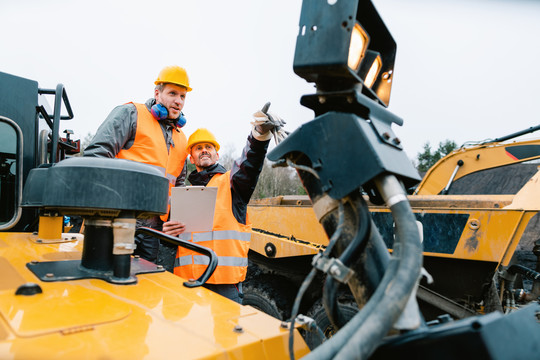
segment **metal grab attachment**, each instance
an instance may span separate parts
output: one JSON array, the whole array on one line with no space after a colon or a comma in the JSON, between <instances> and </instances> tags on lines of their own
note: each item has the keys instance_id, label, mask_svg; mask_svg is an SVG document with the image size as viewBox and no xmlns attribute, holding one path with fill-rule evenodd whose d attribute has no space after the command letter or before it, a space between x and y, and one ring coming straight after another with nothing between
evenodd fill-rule
<instances>
[{"instance_id":1,"label":"metal grab attachment","mask_svg":"<svg viewBox=\"0 0 540 360\"><path fill-rule=\"evenodd\" d=\"M136 234L147 234L158 238L174 245L183 247L187 249L209 257L209 265L203 273L197 280L184 282L184 286L191 288L201 286L212 276L218 264L218 258L214 251L206 247L195 244L191 242L180 239L181 238L174 237L148 227L141 227L136 230Z\"/></svg>"}]
</instances>

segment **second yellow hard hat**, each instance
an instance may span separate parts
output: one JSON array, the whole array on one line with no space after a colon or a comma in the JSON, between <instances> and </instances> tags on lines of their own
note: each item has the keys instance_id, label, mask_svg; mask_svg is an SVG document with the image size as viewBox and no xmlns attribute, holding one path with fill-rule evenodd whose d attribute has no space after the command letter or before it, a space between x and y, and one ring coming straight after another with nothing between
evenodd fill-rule
<instances>
[{"instance_id":1,"label":"second yellow hard hat","mask_svg":"<svg viewBox=\"0 0 540 360\"><path fill-rule=\"evenodd\" d=\"M204 128L199 128L193 133L191 135L188 140L187 149L188 153L191 153L191 149L195 144L202 143L210 143L214 145L216 151L219 151L220 146L215 137L210 131Z\"/></svg>"}]
</instances>

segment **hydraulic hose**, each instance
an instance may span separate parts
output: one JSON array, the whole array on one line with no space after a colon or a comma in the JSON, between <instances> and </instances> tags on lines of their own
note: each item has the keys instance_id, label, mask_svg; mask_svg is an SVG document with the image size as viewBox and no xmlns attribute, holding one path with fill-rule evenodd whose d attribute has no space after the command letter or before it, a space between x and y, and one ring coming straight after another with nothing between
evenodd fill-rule
<instances>
[{"instance_id":1,"label":"hydraulic hose","mask_svg":"<svg viewBox=\"0 0 540 360\"><path fill-rule=\"evenodd\" d=\"M392 213L396 227L396 241L394 245L393 254L383 277L373 295L362 309L339 331L331 338L305 357L304 359L366 359L376 348L382 339L386 335L405 308L409 298L415 287L419 278L422 264L422 249L416 221L406 197L405 192L394 176L388 176L377 182L378 187ZM380 237L377 231L372 231L372 236Z\"/></svg>"},{"instance_id":2,"label":"hydraulic hose","mask_svg":"<svg viewBox=\"0 0 540 360\"><path fill-rule=\"evenodd\" d=\"M361 252L365 249L367 241L369 237L371 226L371 218L366 203L361 195L350 200L351 206L357 219L357 229L353 239L338 259L348 268L354 260L357 260ZM331 276L327 275L325 282L323 293L323 304L326 312L331 323L338 329L344 326L348 320L339 307L338 297L338 293L339 282Z\"/></svg>"},{"instance_id":3,"label":"hydraulic hose","mask_svg":"<svg viewBox=\"0 0 540 360\"><path fill-rule=\"evenodd\" d=\"M510 266L507 270L508 273L512 274L516 274L518 273L532 280L539 280L540 278L540 273L521 265L515 264Z\"/></svg>"},{"instance_id":4,"label":"hydraulic hose","mask_svg":"<svg viewBox=\"0 0 540 360\"><path fill-rule=\"evenodd\" d=\"M291 323L289 331L289 351L290 359L294 360L294 331L295 319L298 314L301 301L305 292L308 288L316 274L317 270L314 266L301 285L294 302L292 311L291 316ZM344 224L344 206L341 201L339 204L339 216L338 225L335 232L330 239L327 247L323 253L324 256L328 256L332 250L337 241L340 237L343 230Z\"/></svg>"},{"instance_id":5,"label":"hydraulic hose","mask_svg":"<svg viewBox=\"0 0 540 360\"><path fill-rule=\"evenodd\" d=\"M350 342L337 354L336 359L366 359L376 348L406 307L408 300L416 285L419 278L422 264L422 252L416 220L407 201L394 204L391 209L396 223L396 238L400 240L399 246L403 246L400 253L394 256L400 257L394 279L385 288L385 294L376 311L371 314L353 336ZM396 245L393 250L396 251Z\"/></svg>"},{"instance_id":6,"label":"hydraulic hose","mask_svg":"<svg viewBox=\"0 0 540 360\"><path fill-rule=\"evenodd\" d=\"M380 299L385 296L384 291L382 287L378 287L371 298L361 310L342 328L328 340L302 359L308 360L332 359L338 352L350 339L359 326L365 321L370 312L374 311ZM390 274L396 271L397 265L397 261L389 261L386 265L386 270L381 280L381 284L391 282ZM376 227L373 225L370 237L369 244L383 244L385 253L388 253L381 236ZM375 248L380 248L380 245L375 245Z\"/></svg>"},{"instance_id":7,"label":"hydraulic hose","mask_svg":"<svg viewBox=\"0 0 540 360\"><path fill-rule=\"evenodd\" d=\"M332 325L337 329L338 329L344 326L348 320L343 313L339 307L338 296L338 291L339 283L330 276L327 276L325 282L323 292L323 305L329 320Z\"/></svg>"}]
</instances>

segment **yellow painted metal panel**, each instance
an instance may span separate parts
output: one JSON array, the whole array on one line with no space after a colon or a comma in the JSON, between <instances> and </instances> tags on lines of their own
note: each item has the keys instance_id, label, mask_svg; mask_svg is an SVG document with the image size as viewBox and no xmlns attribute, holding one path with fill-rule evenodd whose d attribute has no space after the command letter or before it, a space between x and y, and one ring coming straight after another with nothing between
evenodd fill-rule
<instances>
[{"instance_id":1,"label":"yellow painted metal panel","mask_svg":"<svg viewBox=\"0 0 540 360\"><path fill-rule=\"evenodd\" d=\"M466 214L469 218L454 252L450 254L445 253L423 252L427 256L431 256L492 262L500 263L509 250L515 249L529 220L538 210L537 200L540 196L537 192L540 175L536 174L517 195L468 195L438 196L428 195L408 196L414 212L420 214L424 213L437 214ZM311 255L316 253L328 243L328 239L312 208L304 205L279 205L278 203L268 204L263 203L251 204L248 209L254 229L261 229L262 231L253 230L251 249L265 256L265 246L271 242L276 248L275 258L291 256ZM381 206L370 206L371 211L389 212L388 208Z\"/></svg>"},{"instance_id":2,"label":"yellow painted metal panel","mask_svg":"<svg viewBox=\"0 0 540 360\"><path fill-rule=\"evenodd\" d=\"M274 234L278 234L290 239L294 238L315 244L324 245L328 244L328 238L322 226L317 219L311 206L268 206L250 205L248 208L248 213L254 229L261 229Z\"/></svg>"},{"instance_id":3,"label":"yellow painted metal panel","mask_svg":"<svg viewBox=\"0 0 540 360\"><path fill-rule=\"evenodd\" d=\"M90 327L95 325L119 320L129 315L131 311L128 305L105 294L93 291L73 284L57 283L41 284L44 293L31 296L18 295L14 296L13 290L0 292L0 313L17 336L35 336L50 332L61 332Z\"/></svg>"},{"instance_id":4,"label":"yellow painted metal panel","mask_svg":"<svg viewBox=\"0 0 540 360\"><path fill-rule=\"evenodd\" d=\"M266 252L266 248L269 244L273 244L276 250L273 257L277 258L295 256L313 255L318 253L320 249L324 249L324 246L318 244L301 242L297 240L291 240L255 231L253 230L251 240L250 249L265 256Z\"/></svg>"},{"instance_id":5,"label":"yellow painted metal panel","mask_svg":"<svg viewBox=\"0 0 540 360\"><path fill-rule=\"evenodd\" d=\"M62 233L63 221L63 217L59 216L40 216L40 219L38 235L39 239L46 241L55 241L61 239Z\"/></svg>"},{"instance_id":6,"label":"yellow painted metal panel","mask_svg":"<svg viewBox=\"0 0 540 360\"><path fill-rule=\"evenodd\" d=\"M82 249L82 241L77 240L69 243L37 244L32 234L10 233L0 233L0 257L7 259L20 278L27 282L33 282L42 287L44 293L32 296L15 296L17 282L0 291L0 329L4 329L7 334L0 338L0 359L14 358L29 359L46 356L62 359L159 359L175 357L185 359L288 359L288 331L282 329L280 321L249 306L242 306L204 288L187 288L183 286L184 279L167 272L139 275L137 285L118 285L95 279L86 279L62 282L41 282L25 265L32 260L45 261L49 258L60 259L70 259L78 257ZM299 358L309 351L304 341L296 331L295 338L295 357Z\"/></svg>"}]
</instances>

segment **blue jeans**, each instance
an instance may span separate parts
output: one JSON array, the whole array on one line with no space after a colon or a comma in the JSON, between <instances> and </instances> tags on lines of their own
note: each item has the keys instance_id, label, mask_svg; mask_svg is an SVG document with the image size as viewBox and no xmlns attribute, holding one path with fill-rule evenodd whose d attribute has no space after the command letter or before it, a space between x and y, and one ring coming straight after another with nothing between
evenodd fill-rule
<instances>
[{"instance_id":1,"label":"blue jeans","mask_svg":"<svg viewBox=\"0 0 540 360\"><path fill-rule=\"evenodd\" d=\"M138 255L144 259L155 263L158 259L159 247L160 242L158 238L153 237L152 235L142 234L138 234L135 238L136 248L133 255ZM162 226L163 222L161 221L160 217L156 216L151 218L145 219L137 219L137 228L142 227L148 227L162 232Z\"/></svg>"}]
</instances>

